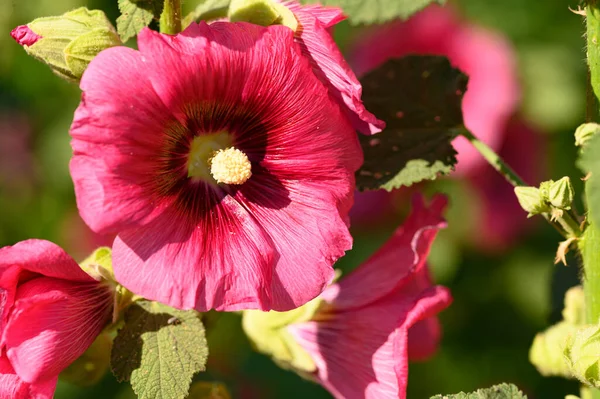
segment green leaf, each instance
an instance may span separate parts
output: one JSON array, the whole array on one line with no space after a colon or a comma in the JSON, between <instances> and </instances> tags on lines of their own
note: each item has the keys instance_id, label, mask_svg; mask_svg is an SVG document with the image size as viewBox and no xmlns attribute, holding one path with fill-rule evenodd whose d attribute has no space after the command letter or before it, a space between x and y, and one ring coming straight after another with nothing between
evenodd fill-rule
<instances>
[{"instance_id":1,"label":"green leaf","mask_svg":"<svg viewBox=\"0 0 600 399\"><path fill-rule=\"evenodd\" d=\"M182 26L185 28L195 21L203 20L207 21L215 19L227 17L230 0L205 0L200 4L191 12L186 16L182 22Z\"/></svg>"},{"instance_id":2,"label":"green leaf","mask_svg":"<svg viewBox=\"0 0 600 399\"><path fill-rule=\"evenodd\" d=\"M588 216L596 226L600 226L600 135L596 135L588 141L583 149L577 165L586 173L592 173L586 181L585 187L588 212Z\"/></svg>"},{"instance_id":3,"label":"green leaf","mask_svg":"<svg viewBox=\"0 0 600 399\"><path fill-rule=\"evenodd\" d=\"M139 301L129 307L125 314L125 324L114 341L111 357L111 365L113 372L119 381L130 380L133 389L140 399L184 399L188 394L193 375L204 370L208 354L208 349L203 325L197 312L177 310L156 302Z\"/></svg>"},{"instance_id":4,"label":"green leaf","mask_svg":"<svg viewBox=\"0 0 600 399\"><path fill-rule=\"evenodd\" d=\"M150 24L154 18L159 19L164 4L162 0L119 0L118 4L121 14L117 19L117 29L122 41L125 42L139 33L142 29Z\"/></svg>"},{"instance_id":5,"label":"green leaf","mask_svg":"<svg viewBox=\"0 0 600 399\"><path fill-rule=\"evenodd\" d=\"M503 383L486 389L480 389L475 392L469 394L462 392L458 394L450 395L439 395L429 398L432 399L528 399L515 385Z\"/></svg>"},{"instance_id":6,"label":"green leaf","mask_svg":"<svg viewBox=\"0 0 600 399\"><path fill-rule=\"evenodd\" d=\"M446 0L317 0L300 0L305 4L319 3L323 5L340 7L349 18L349 21L353 24L367 24L382 23L394 19L408 19L410 16L424 8L431 3L444 4Z\"/></svg>"},{"instance_id":7,"label":"green leaf","mask_svg":"<svg viewBox=\"0 0 600 399\"><path fill-rule=\"evenodd\" d=\"M383 132L372 136L358 135L365 157L364 163L355 176L359 190L380 189L390 190L422 181L435 179L439 174L447 174L452 171L456 162L456 152L451 144L457 129L462 128L463 120L461 106L463 95L466 89L467 77L458 70L453 68L445 57L433 56L410 56L398 59L391 60L362 78L363 92L362 99L368 109L386 122L387 126Z\"/></svg>"}]
</instances>

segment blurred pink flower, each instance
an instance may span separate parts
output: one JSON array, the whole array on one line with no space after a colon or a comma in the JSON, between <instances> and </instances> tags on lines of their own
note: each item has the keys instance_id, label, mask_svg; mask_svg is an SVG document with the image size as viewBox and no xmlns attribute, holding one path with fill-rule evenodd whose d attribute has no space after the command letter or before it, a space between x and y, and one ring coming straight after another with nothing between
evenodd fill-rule
<instances>
[{"instance_id":1,"label":"blurred pink flower","mask_svg":"<svg viewBox=\"0 0 600 399\"><path fill-rule=\"evenodd\" d=\"M439 229L446 226L442 213L446 205L446 197L436 196L427 208L421 196L417 196L413 202L413 210L405 222L379 251L338 283L332 285L319 297L325 301L310 321L288 325L288 329L303 349L309 353L317 368L315 378L337 398L351 399L356 398L379 399L386 398L405 398L408 375L408 358L423 359L433 354L440 338L440 329L436 314L449 306L452 300L449 290L432 284L426 264L426 260L432 243Z\"/></svg>"},{"instance_id":2,"label":"blurred pink flower","mask_svg":"<svg viewBox=\"0 0 600 399\"><path fill-rule=\"evenodd\" d=\"M515 55L509 43L501 36L490 31L459 20L451 7L431 5L405 22L398 21L368 30L359 38L349 51L348 60L354 71L359 77L382 64L390 58L398 58L410 54L430 54L447 56L451 63L469 76L469 81L463 102L464 125L483 141L496 150L500 147L508 120L515 111L519 98L519 86L517 77ZM457 173L466 173L485 164L480 156L464 138L458 137L453 143L459 154L457 169Z\"/></svg>"},{"instance_id":3,"label":"blurred pink flower","mask_svg":"<svg viewBox=\"0 0 600 399\"><path fill-rule=\"evenodd\" d=\"M0 292L2 296L0 327L1 332L0 349L2 355L0 359L0 398L52 398L58 374L84 353L105 326L110 322L112 314L113 292L108 286L95 280L83 271L76 262L59 247L48 241L32 239L0 249Z\"/></svg>"},{"instance_id":4,"label":"blurred pink flower","mask_svg":"<svg viewBox=\"0 0 600 399\"><path fill-rule=\"evenodd\" d=\"M332 27L346 18L340 8L315 5L302 6L294 1L277 0L292 11L298 20L298 29L295 35L295 40L300 46L302 52L309 60L315 75L327 86L330 93L337 101L355 128L362 133L367 134L378 133L385 127L385 123L366 110L361 100L362 88L354 73L342 55L331 35L330 31Z\"/></svg>"},{"instance_id":5,"label":"blurred pink flower","mask_svg":"<svg viewBox=\"0 0 600 399\"><path fill-rule=\"evenodd\" d=\"M24 116L17 112L4 112L0 114L0 186L6 189L6 194L13 194L31 184L33 180L33 166L34 162L31 147L31 127L28 121Z\"/></svg>"},{"instance_id":6,"label":"blurred pink flower","mask_svg":"<svg viewBox=\"0 0 600 399\"><path fill-rule=\"evenodd\" d=\"M354 173L363 160L356 133L314 73L288 27L216 22L212 24L193 24L177 36L162 35L145 28L138 36L139 52L122 46L103 51L90 64L81 81L83 96L71 129L74 156L70 164L80 213L87 224L97 233L119 233L113 244L113 265L117 280L136 294L180 308L231 310L250 308L287 310L300 306L320 294L333 277L332 264L353 245L347 226L347 215L353 199Z\"/></svg>"}]
</instances>

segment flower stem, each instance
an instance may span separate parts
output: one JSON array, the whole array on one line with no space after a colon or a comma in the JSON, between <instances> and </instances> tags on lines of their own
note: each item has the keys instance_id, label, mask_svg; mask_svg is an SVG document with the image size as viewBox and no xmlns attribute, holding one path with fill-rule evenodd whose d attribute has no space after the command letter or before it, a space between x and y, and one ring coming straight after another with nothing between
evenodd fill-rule
<instances>
[{"instance_id":1,"label":"flower stem","mask_svg":"<svg viewBox=\"0 0 600 399\"><path fill-rule=\"evenodd\" d=\"M160 32L162 33L174 35L182 31L181 17L182 13L181 4L181 0L164 0L164 6L163 11L160 18Z\"/></svg>"},{"instance_id":2,"label":"flower stem","mask_svg":"<svg viewBox=\"0 0 600 399\"><path fill-rule=\"evenodd\" d=\"M600 317L600 232L597 225L589 224L586 229L579 245L582 256L584 271L583 283L584 289L586 313L586 322L593 324L598 324ZM587 95L586 120L593 121L598 119L598 107L600 95L600 13L597 0L588 0L585 10L586 20L587 54L587 59L589 67ZM590 389L590 399L600 399L600 389Z\"/></svg>"},{"instance_id":3,"label":"flower stem","mask_svg":"<svg viewBox=\"0 0 600 399\"><path fill-rule=\"evenodd\" d=\"M528 186L521 177L497 154L488 146L476 137L467 128L460 128L454 132L466 138L493 168L498 172L513 186ZM576 217L572 211L565 211L562 215L553 219L549 214L543 212L542 216L561 234L566 238L575 238L581 236L581 230Z\"/></svg>"}]
</instances>

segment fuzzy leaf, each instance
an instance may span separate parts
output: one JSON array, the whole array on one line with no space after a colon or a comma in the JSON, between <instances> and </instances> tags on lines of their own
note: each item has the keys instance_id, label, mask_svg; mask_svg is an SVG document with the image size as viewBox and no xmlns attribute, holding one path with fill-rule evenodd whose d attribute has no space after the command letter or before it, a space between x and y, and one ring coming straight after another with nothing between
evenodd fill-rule
<instances>
[{"instance_id":1,"label":"fuzzy leaf","mask_svg":"<svg viewBox=\"0 0 600 399\"><path fill-rule=\"evenodd\" d=\"M587 201L588 215L593 223L597 226L600 226L600 135L596 135L587 142L578 161L578 166L586 173L592 173L586 181L585 189Z\"/></svg>"},{"instance_id":2,"label":"fuzzy leaf","mask_svg":"<svg viewBox=\"0 0 600 399\"><path fill-rule=\"evenodd\" d=\"M456 152L450 142L455 136L455 130L461 127L463 123L461 105L468 78L458 70L453 68L445 57L433 56L409 56L391 60L362 78L363 92L362 98L367 108L388 124L384 131L376 135L359 137L366 161L356 175L357 186L361 190L385 189L389 191L402 186L409 186L420 181L434 179L440 174L447 174L452 171L456 162Z\"/></svg>"},{"instance_id":3,"label":"fuzzy leaf","mask_svg":"<svg viewBox=\"0 0 600 399\"><path fill-rule=\"evenodd\" d=\"M466 393L462 392L458 394L450 395L439 395L429 398L432 399L528 399L515 385L503 383L486 389L480 389L472 393Z\"/></svg>"},{"instance_id":4,"label":"fuzzy leaf","mask_svg":"<svg viewBox=\"0 0 600 399\"><path fill-rule=\"evenodd\" d=\"M446 0L300 0L305 4L319 3L323 5L340 7L348 17L351 24L369 24L382 23L394 19L401 19L405 20L431 3L444 4Z\"/></svg>"},{"instance_id":5,"label":"fuzzy leaf","mask_svg":"<svg viewBox=\"0 0 600 399\"><path fill-rule=\"evenodd\" d=\"M162 0L119 0L118 4L121 14L117 19L117 29L122 41L125 42L139 33L142 29L150 24L154 18L159 19L164 4Z\"/></svg>"},{"instance_id":6,"label":"fuzzy leaf","mask_svg":"<svg viewBox=\"0 0 600 399\"><path fill-rule=\"evenodd\" d=\"M132 305L125 313L125 324L114 341L111 357L111 365L113 372L119 381L130 380L133 389L140 399L184 399L188 394L193 375L204 370L208 354L208 349L203 325L197 312L177 310L156 302L141 301Z\"/></svg>"}]
</instances>

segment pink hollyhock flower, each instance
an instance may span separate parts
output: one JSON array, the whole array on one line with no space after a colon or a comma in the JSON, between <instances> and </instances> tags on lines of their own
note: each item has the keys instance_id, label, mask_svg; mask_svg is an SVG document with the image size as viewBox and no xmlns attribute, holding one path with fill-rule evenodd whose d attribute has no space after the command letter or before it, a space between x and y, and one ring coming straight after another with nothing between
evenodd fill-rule
<instances>
[{"instance_id":1,"label":"pink hollyhock flower","mask_svg":"<svg viewBox=\"0 0 600 399\"><path fill-rule=\"evenodd\" d=\"M139 51L120 46L103 51L90 64L81 81L83 95L71 129L74 156L70 166L81 216L96 233L119 233L113 244L113 265L117 280L136 294L180 308L231 310L249 308L288 310L299 306L319 295L333 277L332 265L352 245L346 222L354 191L354 173L363 160L356 133L311 70L309 64L293 40L293 32L285 26L262 27L246 23L193 24L177 36L162 35L145 28L138 36Z\"/></svg>"},{"instance_id":2,"label":"pink hollyhock flower","mask_svg":"<svg viewBox=\"0 0 600 399\"><path fill-rule=\"evenodd\" d=\"M76 262L59 247L47 241L31 239L0 250L1 335L0 345L0 398L22 399L35 398L52 398L57 378L60 372L84 353L105 326L110 322L112 314L113 292L108 286L95 280L83 271Z\"/></svg>"},{"instance_id":3,"label":"pink hollyhock flower","mask_svg":"<svg viewBox=\"0 0 600 399\"><path fill-rule=\"evenodd\" d=\"M446 225L441 214L446 205L446 198L438 195L427 208L420 197L415 197L412 213L386 244L368 260L339 282L328 287L319 298L321 303L310 302L317 309L310 317L297 319L287 324L270 323L284 330L279 337L291 334L293 341L287 341L284 347L296 355L289 365L294 368L303 367L300 371L319 382L337 398L378 398L405 398L408 374L408 358L422 359L431 355L436 349L440 336L440 329L436 314L448 306L452 299L447 288L432 285L427 268L426 259L437 231ZM251 311L244 313L244 328L258 348L273 355L276 361L283 361L277 355L285 352L277 348L274 336L256 328L261 323L268 326L270 317L278 317L277 321L284 320L287 314L266 313ZM301 360L302 356L308 356L311 361Z\"/></svg>"},{"instance_id":4,"label":"pink hollyhock flower","mask_svg":"<svg viewBox=\"0 0 600 399\"><path fill-rule=\"evenodd\" d=\"M398 58L412 53L442 55L447 56L451 63L469 76L469 82L463 100L464 125L479 138L494 149L499 149L506 124L515 111L519 98L519 88L516 70L516 62L513 50L504 38L492 32L461 21L455 16L452 8L431 5L405 22L399 21L390 23L365 32L352 48L348 57L349 62L356 74L361 76L392 58ZM453 143L458 152L457 172L462 173L482 166L484 162L481 157L463 137L457 137Z\"/></svg>"},{"instance_id":5,"label":"pink hollyhock flower","mask_svg":"<svg viewBox=\"0 0 600 399\"><path fill-rule=\"evenodd\" d=\"M295 34L295 41L299 44L303 54L309 59L314 73L328 88L332 96L336 99L355 128L362 133L367 134L378 133L385 127L385 123L366 110L361 100L362 88L354 73L342 55L331 35L330 31L332 27L346 18L340 8L315 5L302 6L294 1L276 0L281 4L289 8L294 14L299 24Z\"/></svg>"}]
</instances>

